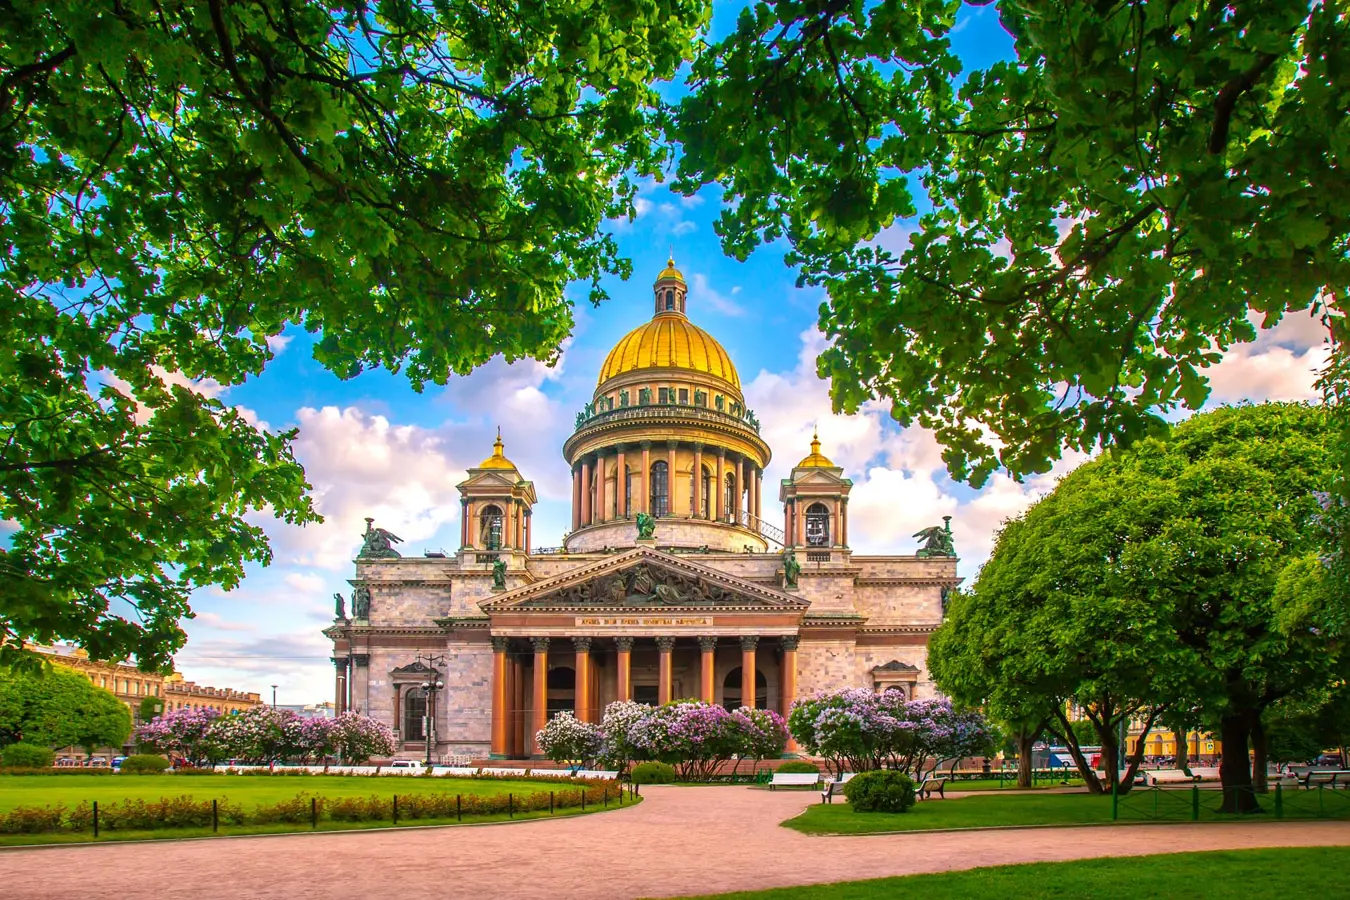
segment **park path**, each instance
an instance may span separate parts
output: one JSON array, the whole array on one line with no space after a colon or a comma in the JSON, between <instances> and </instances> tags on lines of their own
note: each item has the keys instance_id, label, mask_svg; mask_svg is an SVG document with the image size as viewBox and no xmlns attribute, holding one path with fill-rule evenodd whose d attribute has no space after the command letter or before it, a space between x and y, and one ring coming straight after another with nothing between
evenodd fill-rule
<instances>
[{"instance_id":1,"label":"park path","mask_svg":"<svg viewBox=\"0 0 1350 900\"><path fill-rule=\"evenodd\" d=\"M778 825L816 799L815 793L763 791L742 787L645 787L647 801L633 808L574 818L497 825L111 845L83 845L0 851L0 895L9 900L129 899L188 900L319 897L329 900L377 900L396 897L467 898L587 898L618 900L755 889L969 868L987 865L1194 850L1350 844L1350 825L1338 822L1290 822L1111 826L867 836L807 836Z\"/></svg>"}]
</instances>

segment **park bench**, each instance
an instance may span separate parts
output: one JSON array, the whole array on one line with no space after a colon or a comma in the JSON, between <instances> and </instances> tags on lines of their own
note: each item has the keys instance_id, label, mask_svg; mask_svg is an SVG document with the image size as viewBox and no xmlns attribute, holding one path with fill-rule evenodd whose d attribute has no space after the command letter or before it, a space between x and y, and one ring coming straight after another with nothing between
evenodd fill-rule
<instances>
[{"instance_id":1,"label":"park bench","mask_svg":"<svg viewBox=\"0 0 1350 900\"><path fill-rule=\"evenodd\" d=\"M921 799L931 799L931 795L936 792L940 799L945 799L945 786L952 779L944 777L926 781L922 784L919 790L919 795Z\"/></svg>"},{"instance_id":2,"label":"park bench","mask_svg":"<svg viewBox=\"0 0 1350 900\"><path fill-rule=\"evenodd\" d=\"M1325 785L1333 789L1340 787L1350 788L1350 770L1324 770L1310 769L1302 777L1298 779L1298 783L1309 789L1317 785Z\"/></svg>"},{"instance_id":3,"label":"park bench","mask_svg":"<svg viewBox=\"0 0 1350 900\"><path fill-rule=\"evenodd\" d=\"M1176 784L1193 783L1199 781L1199 776L1177 769L1142 772L1146 784L1150 786L1156 786L1168 784Z\"/></svg>"},{"instance_id":4,"label":"park bench","mask_svg":"<svg viewBox=\"0 0 1350 900\"><path fill-rule=\"evenodd\" d=\"M769 786L771 790L775 790L777 786L798 787L814 787L820 780L820 773L790 773L774 772Z\"/></svg>"},{"instance_id":5,"label":"park bench","mask_svg":"<svg viewBox=\"0 0 1350 900\"><path fill-rule=\"evenodd\" d=\"M832 803L833 797L837 794L842 794L843 786L854 777L855 773L844 773L840 778L827 781L824 787L821 791L822 804Z\"/></svg>"}]
</instances>

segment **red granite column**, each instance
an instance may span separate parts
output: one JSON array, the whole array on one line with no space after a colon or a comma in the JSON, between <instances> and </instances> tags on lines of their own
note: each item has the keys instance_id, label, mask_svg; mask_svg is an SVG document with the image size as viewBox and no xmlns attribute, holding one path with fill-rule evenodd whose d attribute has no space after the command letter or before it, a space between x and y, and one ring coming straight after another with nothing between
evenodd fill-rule
<instances>
[{"instance_id":1,"label":"red granite column","mask_svg":"<svg viewBox=\"0 0 1350 900\"><path fill-rule=\"evenodd\" d=\"M742 705L752 708L756 708L756 650L759 636L742 636L740 640L742 651Z\"/></svg>"},{"instance_id":2,"label":"red granite column","mask_svg":"<svg viewBox=\"0 0 1350 900\"><path fill-rule=\"evenodd\" d=\"M658 681L658 704L668 704L672 699L672 652L675 641L675 637L657 637L656 641L659 652Z\"/></svg>"},{"instance_id":3,"label":"red granite column","mask_svg":"<svg viewBox=\"0 0 1350 900\"><path fill-rule=\"evenodd\" d=\"M531 755L537 755L541 752L536 743L536 734L547 725L547 693L548 649L551 640L547 637L532 637L530 640L534 650L533 671L532 723L526 736L526 742L530 749Z\"/></svg>"}]
</instances>

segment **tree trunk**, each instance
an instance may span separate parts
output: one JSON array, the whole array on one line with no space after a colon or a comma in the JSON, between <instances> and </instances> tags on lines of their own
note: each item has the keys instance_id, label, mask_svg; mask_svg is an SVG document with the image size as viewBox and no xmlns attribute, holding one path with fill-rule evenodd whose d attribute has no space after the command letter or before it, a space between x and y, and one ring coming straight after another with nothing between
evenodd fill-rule
<instances>
[{"instance_id":1,"label":"tree trunk","mask_svg":"<svg viewBox=\"0 0 1350 900\"><path fill-rule=\"evenodd\" d=\"M1188 733L1185 729L1179 732L1173 728L1174 741L1176 748L1175 763L1175 767L1180 770L1189 774L1189 746Z\"/></svg>"},{"instance_id":2,"label":"tree trunk","mask_svg":"<svg viewBox=\"0 0 1350 900\"><path fill-rule=\"evenodd\" d=\"M1056 717L1064 733L1055 736L1061 738L1070 752L1080 773L1084 779L1089 792L1093 794L1100 794L1107 793L1101 780L1084 755L1071 725L1062 711L1056 710Z\"/></svg>"},{"instance_id":3,"label":"tree trunk","mask_svg":"<svg viewBox=\"0 0 1350 900\"><path fill-rule=\"evenodd\" d=\"M1264 727L1258 714L1253 721L1251 730L1252 756L1252 778L1255 791L1259 793L1268 793L1268 749Z\"/></svg>"},{"instance_id":4,"label":"tree trunk","mask_svg":"<svg viewBox=\"0 0 1350 900\"><path fill-rule=\"evenodd\" d=\"M1017 781L1018 788L1032 788L1033 750L1034 737L1026 733L1019 733L1017 737L1018 764Z\"/></svg>"},{"instance_id":5,"label":"tree trunk","mask_svg":"<svg viewBox=\"0 0 1350 900\"><path fill-rule=\"evenodd\" d=\"M1253 717L1251 712L1245 710L1223 716L1220 721L1220 738L1223 746L1220 767L1220 777L1224 795L1221 811L1227 813L1252 813L1261 811L1253 790L1251 766L1248 757L1248 743Z\"/></svg>"}]
</instances>

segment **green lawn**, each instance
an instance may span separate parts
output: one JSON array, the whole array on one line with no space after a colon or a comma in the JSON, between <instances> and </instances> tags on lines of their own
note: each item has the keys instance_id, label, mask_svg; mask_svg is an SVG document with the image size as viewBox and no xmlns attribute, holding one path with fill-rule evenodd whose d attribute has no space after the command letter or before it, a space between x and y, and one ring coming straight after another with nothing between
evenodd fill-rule
<instances>
[{"instance_id":1,"label":"green lawn","mask_svg":"<svg viewBox=\"0 0 1350 900\"><path fill-rule=\"evenodd\" d=\"M975 796L957 799L920 801L909 813L855 813L846 801L813 805L800 815L782 824L805 833L859 833L1015 825L1064 825L1107 822L1110 818L1110 796L1079 794L1010 793L1006 795Z\"/></svg>"},{"instance_id":2,"label":"green lawn","mask_svg":"<svg viewBox=\"0 0 1350 900\"><path fill-rule=\"evenodd\" d=\"M947 782L946 792L959 792L1005 790L1012 790L1019 789L1015 778L1009 778L1002 781L996 778L956 781ZM1038 779L1030 789L1040 790L1055 787L1078 787L1084 784L1081 778L1067 779L1067 784L1062 780Z\"/></svg>"},{"instance_id":3,"label":"green lawn","mask_svg":"<svg viewBox=\"0 0 1350 900\"><path fill-rule=\"evenodd\" d=\"M165 774L144 776L128 775L102 776L0 776L0 813L22 806L51 806L59 803L71 808L83 801L116 802L129 799L156 800L166 797L191 796L197 799L227 798L247 808L291 799L301 792L331 798L447 793L483 795L512 793L518 796L551 790L549 783L537 781L405 776L255 776L237 775L179 776Z\"/></svg>"},{"instance_id":4,"label":"green lawn","mask_svg":"<svg viewBox=\"0 0 1350 900\"><path fill-rule=\"evenodd\" d=\"M1139 857L993 867L958 872L717 895L717 900L892 900L899 897L921 897L925 900L971 900L975 898L1016 898L1022 900L1061 900L1065 898L1143 898L1188 896L1213 900L1247 900L1267 893L1285 900L1324 900L1345 895L1350 848L1299 848L1171 854Z\"/></svg>"}]
</instances>

